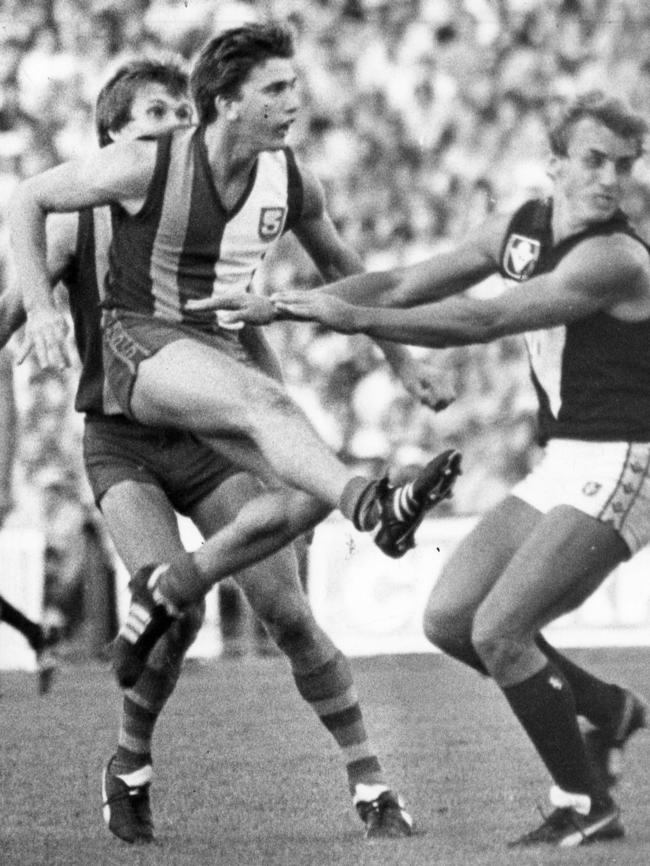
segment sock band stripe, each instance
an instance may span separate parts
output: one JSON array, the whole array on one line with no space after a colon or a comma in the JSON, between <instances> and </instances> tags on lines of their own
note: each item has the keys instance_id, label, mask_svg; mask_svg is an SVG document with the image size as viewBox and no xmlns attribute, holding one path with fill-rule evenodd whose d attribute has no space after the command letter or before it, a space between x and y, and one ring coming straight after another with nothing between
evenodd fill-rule
<instances>
[{"instance_id":1,"label":"sock band stripe","mask_svg":"<svg viewBox=\"0 0 650 866\"><path fill-rule=\"evenodd\" d=\"M316 700L312 702L315 711L321 716L331 715L344 710L358 703L358 698L355 688L352 686L344 692L331 698L327 698L322 700Z\"/></svg>"},{"instance_id":2,"label":"sock band stripe","mask_svg":"<svg viewBox=\"0 0 650 866\"><path fill-rule=\"evenodd\" d=\"M352 706L345 709L339 712L327 715L321 715L321 720L324 726L330 731L351 727L361 719L361 711L357 702Z\"/></svg>"}]
</instances>

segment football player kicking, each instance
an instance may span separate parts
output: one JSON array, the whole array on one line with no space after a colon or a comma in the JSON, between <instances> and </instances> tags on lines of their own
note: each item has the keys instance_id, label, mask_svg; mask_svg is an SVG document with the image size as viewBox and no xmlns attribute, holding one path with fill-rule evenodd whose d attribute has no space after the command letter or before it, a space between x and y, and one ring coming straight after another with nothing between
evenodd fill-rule
<instances>
[{"instance_id":1,"label":"football player kicking","mask_svg":"<svg viewBox=\"0 0 650 866\"><path fill-rule=\"evenodd\" d=\"M150 562L186 561L173 509L189 516L206 538L230 520L229 533L206 543L199 554L209 573L223 576L238 571L236 578L252 606L290 662L297 688L338 743L346 767L352 799L370 837L410 835L412 820L390 787L368 738L349 663L317 625L299 583L292 548L279 549L296 535L294 528L310 498L265 494L275 510L267 510L266 525L270 530L260 546L260 525L256 503L261 490L258 482L212 450L192 433L172 429L148 428L125 416L115 399L103 371L99 311L104 294L112 227L108 207L49 217L47 224L47 261L50 281L61 278L68 290L79 351L84 362L75 407L85 414L84 461L93 492L123 561L133 575L151 574ZM136 669L128 672L117 750L103 774L104 814L110 831L128 842L148 842L154 838L149 795L152 776L151 739L157 719L176 683L184 655L202 622L203 586L181 616L173 619L164 635L136 659ZM172 126L187 126L192 114L184 74L176 66L138 60L117 71L98 98L97 125L101 144L160 134ZM429 400L428 371L417 368L402 352L388 352L419 399ZM241 337L267 371L277 370L277 362L253 328ZM4 299L5 338L25 317L19 296ZM311 503L313 522L328 510ZM324 253L339 253L339 239L324 247ZM277 550L275 555L256 565L257 558Z\"/></svg>"}]
</instances>

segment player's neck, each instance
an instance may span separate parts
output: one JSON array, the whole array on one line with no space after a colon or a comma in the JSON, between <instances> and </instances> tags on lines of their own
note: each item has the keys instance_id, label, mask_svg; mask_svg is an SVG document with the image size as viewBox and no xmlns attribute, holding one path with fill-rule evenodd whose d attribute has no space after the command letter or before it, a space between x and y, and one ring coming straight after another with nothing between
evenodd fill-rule
<instances>
[{"instance_id":1,"label":"player's neck","mask_svg":"<svg viewBox=\"0 0 650 866\"><path fill-rule=\"evenodd\" d=\"M552 230L554 244L557 244L569 237L579 234L594 225L594 220L590 220L586 218L581 214L576 212L563 198L554 196L553 203Z\"/></svg>"},{"instance_id":2,"label":"player's neck","mask_svg":"<svg viewBox=\"0 0 650 866\"><path fill-rule=\"evenodd\" d=\"M217 183L227 186L249 176L258 156L259 151L251 145L249 141L244 141L232 133L230 129L216 123L207 126L205 130L205 144L209 163Z\"/></svg>"}]
</instances>

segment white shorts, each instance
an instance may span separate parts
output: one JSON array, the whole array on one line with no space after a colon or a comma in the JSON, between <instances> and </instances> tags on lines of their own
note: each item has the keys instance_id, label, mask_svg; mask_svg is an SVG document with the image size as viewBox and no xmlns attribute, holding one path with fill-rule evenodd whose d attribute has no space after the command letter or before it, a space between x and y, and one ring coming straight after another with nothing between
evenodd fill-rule
<instances>
[{"instance_id":1,"label":"white shorts","mask_svg":"<svg viewBox=\"0 0 650 866\"><path fill-rule=\"evenodd\" d=\"M620 534L633 554L650 541L650 443L604 442L591 442L579 440L555 439L548 444L541 462L510 492L544 514L557 505L569 505L580 511L614 527Z\"/></svg>"}]
</instances>

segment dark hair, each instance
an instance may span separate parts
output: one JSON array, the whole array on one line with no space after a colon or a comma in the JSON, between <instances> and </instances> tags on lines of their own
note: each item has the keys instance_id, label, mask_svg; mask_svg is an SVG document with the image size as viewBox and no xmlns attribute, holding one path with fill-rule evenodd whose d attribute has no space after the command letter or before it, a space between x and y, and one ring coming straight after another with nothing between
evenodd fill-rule
<instances>
[{"instance_id":1,"label":"dark hair","mask_svg":"<svg viewBox=\"0 0 650 866\"><path fill-rule=\"evenodd\" d=\"M637 157L643 153L643 145L648 126L644 118L635 112L620 98L609 96L599 89L582 94L563 109L549 133L550 146L553 154L559 156L566 156L572 132L576 124L584 118L591 118L601 123L621 138L634 139L637 149Z\"/></svg>"},{"instance_id":2,"label":"dark hair","mask_svg":"<svg viewBox=\"0 0 650 866\"><path fill-rule=\"evenodd\" d=\"M159 59L141 58L123 64L104 85L97 98L95 112L95 124L100 146L104 146L112 142L109 132L117 132L125 126L131 118L131 110L137 91L144 85L155 83L162 85L175 97L188 95L189 77L180 60L175 59Z\"/></svg>"},{"instance_id":3,"label":"dark hair","mask_svg":"<svg viewBox=\"0 0 650 866\"><path fill-rule=\"evenodd\" d=\"M190 78L190 86L200 122L210 124L217 116L215 101L216 96L235 97L253 68L275 57L290 59L294 56L293 33L286 24L276 22L246 24L240 27L228 29L209 41L202 49L194 65Z\"/></svg>"}]
</instances>

